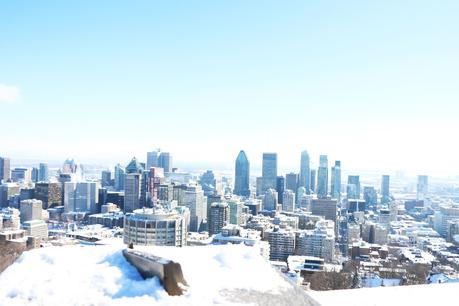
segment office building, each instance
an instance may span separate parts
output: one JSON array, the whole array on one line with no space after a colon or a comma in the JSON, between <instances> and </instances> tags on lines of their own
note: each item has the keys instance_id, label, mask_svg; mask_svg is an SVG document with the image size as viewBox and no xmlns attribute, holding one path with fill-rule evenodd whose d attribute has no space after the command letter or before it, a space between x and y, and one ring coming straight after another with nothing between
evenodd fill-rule
<instances>
[{"instance_id":1,"label":"office building","mask_svg":"<svg viewBox=\"0 0 459 306\"><path fill-rule=\"evenodd\" d=\"M189 231L194 232L199 232L205 230L205 225L207 221L207 199L204 195L204 193L200 185L192 185L187 187L184 196L184 202L185 206L189 209L190 213L190 218Z\"/></svg>"},{"instance_id":2,"label":"office building","mask_svg":"<svg viewBox=\"0 0 459 306\"><path fill-rule=\"evenodd\" d=\"M12 170L11 171L11 180L14 182L20 182L27 183L32 181L31 178L31 170L27 168L16 168Z\"/></svg>"},{"instance_id":3,"label":"office building","mask_svg":"<svg viewBox=\"0 0 459 306\"><path fill-rule=\"evenodd\" d=\"M158 150L150 152L147 152L147 157L146 170L148 170L153 167L159 167L158 163L159 161L160 150L158 148Z\"/></svg>"},{"instance_id":4,"label":"office building","mask_svg":"<svg viewBox=\"0 0 459 306\"><path fill-rule=\"evenodd\" d=\"M311 192L316 193L317 189L316 191L317 175L317 171L314 169L312 169L310 175L310 188Z\"/></svg>"},{"instance_id":5,"label":"office building","mask_svg":"<svg viewBox=\"0 0 459 306\"><path fill-rule=\"evenodd\" d=\"M318 198L323 199L327 198L328 192L328 157L325 155L321 155L320 158L320 165L318 170L317 187L317 194Z\"/></svg>"},{"instance_id":6,"label":"office building","mask_svg":"<svg viewBox=\"0 0 459 306\"><path fill-rule=\"evenodd\" d=\"M250 174L250 163L245 152L241 150L238 155L236 159L235 166L235 179L234 194L247 197L250 196L250 188L249 184Z\"/></svg>"},{"instance_id":7,"label":"office building","mask_svg":"<svg viewBox=\"0 0 459 306\"><path fill-rule=\"evenodd\" d=\"M263 209L269 211L273 211L277 210L278 200L278 193L273 189L269 189L265 192L263 200Z\"/></svg>"},{"instance_id":8,"label":"office building","mask_svg":"<svg viewBox=\"0 0 459 306\"><path fill-rule=\"evenodd\" d=\"M276 180L276 190L278 194L278 200L279 204L282 204L283 198L283 194L285 190L285 178L282 176L278 176Z\"/></svg>"},{"instance_id":9,"label":"office building","mask_svg":"<svg viewBox=\"0 0 459 306\"><path fill-rule=\"evenodd\" d=\"M66 213L73 212L77 212L93 214L98 212L97 204L99 199L99 190L100 186L99 182L85 181L80 182L64 182L64 207Z\"/></svg>"},{"instance_id":10,"label":"office building","mask_svg":"<svg viewBox=\"0 0 459 306\"><path fill-rule=\"evenodd\" d=\"M230 213L228 204L224 202L219 202L221 203L213 203L210 208L209 222L208 223L209 229L209 233L210 235L214 235L220 233L223 227L229 224L230 218Z\"/></svg>"},{"instance_id":11,"label":"office building","mask_svg":"<svg viewBox=\"0 0 459 306\"><path fill-rule=\"evenodd\" d=\"M27 221L23 223L22 222L22 227L26 232L27 236L30 236L40 238L44 240L48 238L48 227L45 221L41 220L30 220L32 221Z\"/></svg>"},{"instance_id":12,"label":"office building","mask_svg":"<svg viewBox=\"0 0 459 306\"><path fill-rule=\"evenodd\" d=\"M292 190L288 190L288 188L283 194L282 210L288 212L294 212L295 208L295 194Z\"/></svg>"},{"instance_id":13,"label":"office building","mask_svg":"<svg viewBox=\"0 0 459 306\"><path fill-rule=\"evenodd\" d=\"M22 200L20 203L20 217L21 223L28 221L37 220L41 220L42 218L42 202L39 200L34 199L31 199L27 200Z\"/></svg>"},{"instance_id":14,"label":"office building","mask_svg":"<svg viewBox=\"0 0 459 306\"><path fill-rule=\"evenodd\" d=\"M120 191L124 190L125 171L121 166L120 164L119 164L115 166L114 175L114 186L115 190Z\"/></svg>"},{"instance_id":15,"label":"office building","mask_svg":"<svg viewBox=\"0 0 459 306\"><path fill-rule=\"evenodd\" d=\"M388 175L384 175L382 176L381 185L381 202L384 204L390 202L390 176Z\"/></svg>"},{"instance_id":16,"label":"office building","mask_svg":"<svg viewBox=\"0 0 459 306\"><path fill-rule=\"evenodd\" d=\"M42 201L43 207L45 209L51 208L56 206L60 206L62 203L62 187L60 183L54 182L53 183L49 182L40 182L35 184L35 199Z\"/></svg>"},{"instance_id":17,"label":"office building","mask_svg":"<svg viewBox=\"0 0 459 306\"><path fill-rule=\"evenodd\" d=\"M310 180L310 159L309 155L307 151L303 151L301 154L300 173L299 182L299 186L301 187L305 187L307 192L305 193L310 194L311 185Z\"/></svg>"},{"instance_id":18,"label":"office building","mask_svg":"<svg viewBox=\"0 0 459 306\"><path fill-rule=\"evenodd\" d=\"M20 194L20 186L16 183L3 183L0 187L0 207L8 207L10 203L10 200L15 196Z\"/></svg>"},{"instance_id":19,"label":"office building","mask_svg":"<svg viewBox=\"0 0 459 306\"><path fill-rule=\"evenodd\" d=\"M133 212L133 211L143 207L141 204L143 201L141 200L142 194L142 187L144 175L143 174L143 169L140 164L135 157L134 157L125 169L124 182L125 197L124 200L124 211L127 213Z\"/></svg>"},{"instance_id":20,"label":"office building","mask_svg":"<svg viewBox=\"0 0 459 306\"><path fill-rule=\"evenodd\" d=\"M418 176L417 189L417 200L426 200L426 198L428 194L428 176L426 175L420 175Z\"/></svg>"},{"instance_id":21,"label":"office building","mask_svg":"<svg viewBox=\"0 0 459 306\"><path fill-rule=\"evenodd\" d=\"M229 215L230 215L229 219L229 223L235 225L242 225L245 223L244 212L244 203L240 201L236 200L229 200L227 201L229 208Z\"/></svg>"},{"instance_id":22,"label":"office building","mask_svg":"<svg viewBox=\"0 0 459 306\"><path fill-rule=\"evenodd\" d=\"M38 182L47 182L49 179L49 171L48 164L46 163L40 163L39 165Z\"/></svg>"},{"instance_id":23,"label":"office building","mask_svg":"<svg viewBox=\"0 0 459 306\"><path fill-rule=\"evenodd\" d=\"M360 177L357 175L350 175L348 176L347 193L347 198L350 199L360 199Z\"/></svg>"},{"instance_id":24,"label":"office building","mask_svg":"<svg viewBox=\"0 0 459 306\"><path fill-rule=\"evenodd\" d=\"M149 208L144 208L135 210L131 213L126 214L124 220L124 243L127 244L142 245L169 246L182 247L186 245L186 239L187 233L185 216L177 210L168 210L161 208L157 208L153 209Z\"/></svg>"},{"instance_id":25,"label":"office building","mask_svg":"<svg viewBox=\"0 0 459 306\"><path fill-rule=\"evenodd\" d=\"M223 193L222 190L222 185L220 177L214 174L212 170L208 170L200 176L199 183L204 191L204 195L207 196L217 194L221 195Z\"/></svg>"},{"instance_id":26,"label":"office building","mask_svg":"<svg viewBox=\"0 0 459 306\"><path fill-rule=\"evenodd\" d=\"M31 181L35 183L38 182L39 176L39 169L35 167L34 166L31 170Z\"/></svg>"},{"instance_id":27,"label":"office building","mask_svg":"<svg viewBox=\"0 0 459 306\"><path fill-rule=\"evenodd\" d=\"M158 167L159 167L163 168L165 173L169 173L172 172L172 155L168 152L161 152L158 158Z\"/></svg>"},{"instance_id":28,"label":"office building","mask_svg":"<svg viewBox=\"0 0 459 306\"><path fill-rule=\"evenodd\" d=\"M299 185L298 186L299 178L298 174L294 173L288 173L287 175L286 173L285 184L285 189L293 191L295 193L297 193Z\"/></svg>"},{"instance_id":29,"label":"office building","mask_svg":"<svg viewBox=\"0 0 459 306\"><path fill-rule=\"evenodd\" d=\"M312 199L311 202L311 211L313 215L321 216L325 218L326 220L330 220L336 223L337 211L337 203L336 199Z\"/></svg>"},{"instance_id":30,"label":"office building","mask_svg":"<svg viewBox=\"0 0 459 306\"><path fill-rule=\"evenodd\" d=\"M335 161L335 165L332 167L331 172L331 197L335 199L340 199L341 195L341 162L339 161Z\"/></svg>"},{"instance_id":31,"label":"office building","mask_svg":"<svg viewBox=\"0 0 459 306\"><path fill-rule=\"evenodd\" d=\"M112 178L111 171L109 170L103 170L101 174L101 184L103 188L112 186Z\"/></svg>"},{"instance_id":32,"label":"office building","mask_svg":"<svg viewBox=\"0 0 459 306\"><path fill-rule=\"evenodd\" d=\"M0 183L1 183L3 179L3 182L6 182L11 178L10 173L11 168L10 163L10 159L5 157L0 157Z\"/></svg>"},{"instance_id":33,"label":"office building","mask_svg":"<svg viewBox=\"0 0 459 306\"><path fill-rule=\"evenodd\" d=\"M269 188L275 189L276 187L277 173L277 153L263 153L262 178L263 176L263 186L262 193L266 192Z\"/></svg>"}]
</instances>

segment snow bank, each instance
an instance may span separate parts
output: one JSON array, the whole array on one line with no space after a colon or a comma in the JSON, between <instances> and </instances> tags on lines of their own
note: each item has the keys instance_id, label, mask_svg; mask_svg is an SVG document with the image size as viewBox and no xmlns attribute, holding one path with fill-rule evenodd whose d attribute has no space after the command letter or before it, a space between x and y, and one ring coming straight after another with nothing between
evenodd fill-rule
<instances>
[{"instance_id":1,"label":"snow bank","mask_svg":"<svg viewBox=\"0 0 459 306\"><path fill-rule=\"evenodd\" d=\"M308 292L308 294L323 306L377 306L400 305L432 306L435 305L457 305L457 293L459 290L459 284L437 284L433 285L406 286L394 287L385 287L347 290L329 291L325 291L321 292L315 291Z\"/></svg>"},{"instance_id":2,"label":"snow bank","mask_svg":"<svg viewBox=\"0 0 459 306\"><path fill-rule=\"evenodd\" d=\"M232 304L224 293L230 290L251 290L273 294L281 294L293 286L284 280L259 254L257 249L238 245L177 248L159 247L145 247L141 249L155 255L165 257L181 263L184 276L191 287L185 296L177 297L169 297L156 279L143 280L135 268L126 262L121 252L122 246L68 246L39 249L24 253L19 260L0 275L0 305L44 305L48 306L59 305L149 305L228 305Z\"/></svg>"}]
</instances>

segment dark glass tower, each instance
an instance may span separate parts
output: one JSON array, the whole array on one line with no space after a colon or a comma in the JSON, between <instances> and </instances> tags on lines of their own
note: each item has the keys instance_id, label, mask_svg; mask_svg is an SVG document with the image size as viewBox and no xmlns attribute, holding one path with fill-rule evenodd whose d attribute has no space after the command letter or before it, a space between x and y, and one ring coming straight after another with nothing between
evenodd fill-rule
<instances>
[{"instance_id":1,"label":"dark glass tower","mask_svg":"<svg viewBox=\"0 0 459 306\"><path fill-rule=\"evenodd\" d=\"M238 155L236 159L235 168L235 181L234 194L242 196L250 196L249 180L250 174L250 164L246 154L242 149Z\"/></svg>"}]
</instances>

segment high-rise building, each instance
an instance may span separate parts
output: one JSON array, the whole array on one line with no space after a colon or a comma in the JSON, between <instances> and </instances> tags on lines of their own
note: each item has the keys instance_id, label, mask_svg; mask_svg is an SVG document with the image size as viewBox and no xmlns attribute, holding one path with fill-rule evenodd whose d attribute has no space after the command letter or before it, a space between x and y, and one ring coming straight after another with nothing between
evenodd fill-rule
<instances>
[{"instance_id":1,"label":"high-rise building","mask_svg":"<svg viewBox=\"0 0 459 306\"><path fill-rule=\"evenodd\" d=\"M42 218L42 203L40 200L32 199L27 199L29 200L24 200L20 202L20 217L21 223L28 221L37 220L41 220Z\"/></svg>"},{"instance_id":2,"label":"high-rise building","mask_svg":"<svg viewBox=\"0 0 459 306\"><path fill-rule=\"evenodd\" d=\"M286 175L286 180L285 178L286 184L285 189L293 191L295 193L297 192L299 185L298 186L298 181L299 179L298 174L294 173L289 173L287 174Z\"/></svg>"},{"instance_id":3,"label":"high-rise building","mask_svg":"<svg viewBox=\"0 0 459 306\"><path fill-rule=\"evenodd\" d=\"M310 181L310 190L315 193L316 191L316 183L317 171L314 169L311 170Z\"/></svg>"},{"instance_id":4,"label":"high-rise building","mask_svg":"<svg viewBox=\"0 0 459 306\"><path fill-rule=\"evenodd\" d=\"M35 198L43 202L43 208L46 209L62 205L62 185L56 182L50 183L52 182L40 182L35 184Z\"/></svg>"},{"instance_id":5,"label":"high-rise building","mask_svg":"<svg viewBox=\"0 0 459 306\"><path fill-rule=\"evenodd\" d=\"M297 251L299 255L317 257L322 258L326 261L329 262L333 261L334 257L335 249L335 237L334 222L327 220L321 220L316 223L316 228L313 230L309 230L301 231L298 236L297 241Z\"/></svg>"},{"instance_id":6,"label":"high-rise building","mask_svg":"<svg viewBox=\"0 0 459 306\"><path fill-rule=\"evenodd\" d=\"M310 180L310 159L309 155L307 151L303 151L301 154L301 162L300 169L299 186L301 187L305 187L306 189L306 193L310 195L310 189L311 185Z\"/></svg>"},{"instance_id":7,"label":"high-rise building","mask_svg":"<svg viewBox=\"0 0 459 306\"><path fill-rule=\"evenodd\" d=\"M10 205L10 201L16 196L20 194L20 187L18 184L14 183L3 183L0 187L0 207L7 207Z\"/></svg>"},{"instance_id":8,"label":"high-rise building","mask_svg":"<svg viewBox=\"0 0 459 306\"><path fill-rule=\"evenodd\" d=\"M230 218L230 213L228 204L224 202L219 202L221 203L214 203L211 205L208 225L209 227L209 233L210 235L214 235L220 233L223 227L229 224Z\"/></svg>"},{"instance_id":9,"label":"high-rise building","mask_svg":"<svg viewBox=\"0 0 459 306\"><path fill-rule=\"evenodd\" d=\"M38 182L39 176L39 169L35 167L34 166L31 170L31 181L35 183Z\"/></svg>"},{"instance_id":10,"label":"high-rise building","mask_svg":"<svg viewBox=\"0 0 459 306\"><path fill-rule=\"evenodd\" d=\"M282 176L278 176L276 180L276 190L278 194L278 200L280 204L282 204L283 198L283 194L285 190L285 178Z\"/></svg>"},{"instance_id":11,"label":"high-rise building","mask_svg":"<svg viewBox=\"0 0 459 306\"><path fill-rule=\"evenodd\" d=\"M41 220L29 220L31 221L26 221L22 224L22 228L26 231L27 235L28 236L37 237L43 239L47 239L48 237L48 227L45 221Z\"/></svg>"},{"instance_id":12,"label":"high-rise building","mask_svg":"<svg viewBox=\"0 0 459 306\"><path fill-rule=\"evenodd\" d=\"M160 152L159 148L158 150L149 152L147 152L147 157L146 170L148 170L152 167L158 167L159 156L161 152Z\"/></svg>"},{"instance_id":13,"label":"high-rise building","mask_svg":"<svg viewBox=\"0 0 459 306\"><path fill-rule=\"evenodd\" d=\"M273 211L277 210L278 200L278 194L273 188L269 189L265 192L263 200L263 209L269 211Z\"/></svg>"},{"instance_id":14,"label":"high-rise building","mask_svg":"<svg viewBox=\"0 0 459 306\"><path fill-rule=\"evenodd\" d=\"M141 208L141 204L143 177L143 169L135 157L134 157L126 168L125 170L126 172L124 180L125 199L124 206L125 213L129 213Z\"/></svg>"},{"instance_id":15,"label":"high-rise building","mask_svg":"<svg viewBox=\"0 0 459 306\"><path fill-rule=\"evenodd\" d=\"M328 200L330 199L312 199L311 202L311 211L313 215L323 216L326 220L331 220L336 223L337 215L337 201L334 199Z\"/></svg>"},{"instance_id":16,"label":"high-rise building","mask_svg":"<svg viewBox=\"0 0 459 306\"><path fill-rule=\"evenodd\" d=\"M287 189L283 194L282 210L288 212L294 212L295 208L295 193L291 190Z\"/></svg>"},{"instance_id":17,"label":"high-rise building","mask_svg":"<svg viewBox=\"0 0 459 306\"><path fill-rule=\"evenodd\" d=\"M97 206L99 194L98 189L99 191L100 186L99 182L85 181L80 182L64 182L64 206L65 212L85 212L93 214L97 212Z\"/></svg>"},{"instance_id":18,"label":"high-rise building","mask_svg":"<svg viewBox=\"0 0 459 306\"><path fill-rule=\"evenodd\" d=\"M204 195L207 196L215 194L222 194L222 187L221 178L214 174L213 170L208 170L202 174L199 180L199 184L201 185L204 192Z\"/></svg>"},{"instance_id":19,"label":"high-rise building","mask_svg":"<svg viewBox=\"0 0 459 306\"><path fill-rule=\"evenodd\" d=\"M333 168L332 166L331 173L331 197L335 199L340 199L341 193L341 162L339 161L335 161L335 164Z\"/></svg>"},{"instance_id":20,"label":"high-rise building","mask_svg":"<svg viewBox=\"0 0 459 306\"><path fill-rule=\"evenodd\" d=\"M180 210L166 210L161 208L149 209L144 208L136 210L132 213L126 214L124 222L124 243L128 244L141 245L173 246L182 247L186 245L187 230L186 227L186 216L178 211Z\"/></svg>"},{"instance_id":21,"label":"high-rise building","mask_svg":"<svg viewBox=\"0 0 459 306\"><path fill-rule=\"evenodd\" d=\"M263 153L262 178L263 176L263 189L262 191L264 192L271 188L275 189L276 187L277 171L277 153Z\"/></svg>"},{"instance_id":22,"label":"high-rise building","mask_svg":"<svg viewBox=\"0 0 459 306\"><path fill-rule=\"evenodd\" d=\"M125 171L121 166L120 164L119 164L115 166L114 175L114 184L115 190L119 191L124 190Z\"/></svg>"},{"instance_id":23,"label":"high-rise building","mask_svg":"<svg viewBox=\"0 0 459 306\"><path fill-rule=\"evenodd\" d=\"M246 222L245 221L243 217L244 203L240 201L236 200L229 200L228 202L230 218L229 216L229 223L232 224L237 225L241 225Z\"/></svg>"},{"instance_id":24,"label":"high-rise building","mask_svg":"<svg viewBox=\"0 0 459 306\"><path fill-rule=\"evenodd\" d=\"M159 186L164 183L164 170L163 168L155 167L150 167L149 169L148 167L149 174L149 178L148 176L149 183L148 190L151 201L154 203L160 198L159 195ZM173 186L171 186L172 190L172 198L173 196ZM169 192L169 188L168 191L166 192Z\"/></svg>"},{"instance_id":25,"label":"high-rise building","mask_svg":"<svg viewBox=\"0 0 459 306\"><path fill-rule=\"evenodd\" d=\"M317 192L317 196L322 199L326 198L328 193L328 159L327 155L321 155L320 158L320 162L318 172Z\"/></svg>"},{"instance_id":26,"label":"high-rise building","mask_svg":"<svg viewBox=\"0 0 459 306\"><path fill-rule=\"evenodd\" d=\"M185 206L190 210L190 219L189 230L193 232L198 232L204 230L205 223L207 218L207 199L204 195L204 193L200 185L188 186L185 192L184 199Z\"/></svg>"},{"instance_id":27,"label":"high-rise building","mask_svg":"<svg viewBox=\"0 0 459 306\"><path fill-rule=\"evenodd\" d=\"M256 196L259 196L263 194L263 177L257 177L256 180Z\"/></svg>"},{"instance_id":28,"label":"high-rise building","mask_svg":"<svg viewBox=\"0 0 459 306\"><path fill-rule=\"evenodd\" d=\"M381 187L381 194L382 198L381 201L382 203L386 203L390 202L390 176L388 175L384 175L382 176Z\"/></svg>"},{"instance_id":29,"label":"high-rise building","mask_svg":"<svg viewBox=\"0 0 459 306\"><path fill-rule=\"evenodd\" d=\"M360 199L360 191L361 193L360 186L360 177L357 175L350 175L348 176L347 193L347 198L350 199Z\"/></svg>"},{"instance_id":30,"label":"high-rise building","mask_svg":"<svg viewBox=\"0 0 459 306\"><path fill-rule=\"evenodd\" d=\"M417 189L417 200L425 200L427 196L428 192L428 176L426 175L420 175L418 176Z\"/></svg>"},{"instance_id":31,"label":"high-rise building","mask_svg":"<svg viewBox=\"0 0 459 306\"><path fill-rule=\"evenodd\" d=\"M39 168L38 181L41 182L47 182L49 179L49 173L48 164L46 163L41 163L39 164Z\"/></svg>"},{"instance_id":32,"label":"high-rise building","mask_svg":"<svg viewBox=\"0 0 459 306\"><path fill-rule=\"evenodd\" d=\"M11 171L11 180L14 182L23 182L28 183L26 182L31 182L31 170L27 168L16 168Z\"/></svg>"},{"instance_id":33,"label":"high-rise building","mask_svg":"<svg viewBox=\"0 0 459 306\"><path fill-rule=\"evenodd\" d=\"M110 170L103 170L101 174L101 183L102 187L108 187L112 185L111 172Z\"/></svg>"},{"instance_id":34,"label":"high-rise building","mask_svg":"<svg viewBox=\"0 0 459 306\"><path fill-rule=\"evenodd\" d=\"M246 197L250 196L249 177L250 179L250 164L246 154L242 149L238 155L236 159L235 166L235 179L234 194L241 196L246 196Z\"/></svg>"},{"instance_id":35,"label":"high-rise building","mask_svg":"<svg viewBox=\"0 0 459 306\"><path fill-rule=\"evenodd\" d=\"M168 152L161 152L158 158L158 166L162 168L163 168L165 173L169 173L172 172L172 155Z\"/></svg>"},{"instance_id":36,"label":"high-rise building","mask_svg":"<svg viewBox=\"0 0 459 306\"><path fill-rule=\"evenodd\" d=\"M11 178L10 173L10 159L5 157L0 157L0 184L2 180L5 182L9 180Z\"/></svg>"},{"instance_id":37,"label":"high-rise building","mask_svg":"<svg viewBox=\"0 0 459 306\"><path fill-rule=\"evenodd\" d=\"M265 233L270 246L270 260L275 261L287 261L287 259L290 255L294 255L295 249L295 232L291 230L286 229L282 229L276 226L274 229L268 229Z\"/></svg>"}]
</instances>

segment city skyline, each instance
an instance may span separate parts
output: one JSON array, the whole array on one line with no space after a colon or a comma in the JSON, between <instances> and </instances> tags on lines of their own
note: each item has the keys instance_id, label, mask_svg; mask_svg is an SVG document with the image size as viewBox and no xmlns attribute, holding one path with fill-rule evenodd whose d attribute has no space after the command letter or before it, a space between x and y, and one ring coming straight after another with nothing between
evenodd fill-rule
<instances>
[{"instance_id":1,"label":"city skyline","mask_svg":"<svg viewBox=\"0 0 459 306\"><path fill-rule=\"evenodd\" d=\"M252 158L254 166L261 163L256 157L265 152L278 152L280 164L297 168L297 153L307 148L313 161L322 154L344 161L344 168L398 170L420 173L459 174L459 167L454 161L459 152L455 143L442 140L453 131L458 129L458 79L454 76L459 67L457 59L459 26L455 21L456 1L433 4L427 1L377 4L360 1L353 3L307 3L300 1L285 3L263 1L201 4L193 1L182 3L135 1L132 5L103 2L81 2L70 4L43 1L22 6L17 2L3 2L0 14L0 68L0 107L3 125L9 131L1 133L0 154L25 159L60 160L70 156L83 161L102 159L114 162L139 157L160 145L173 153L177 161L231 165L234 153L244 149Z\"/></svg>"}]
</instances>

